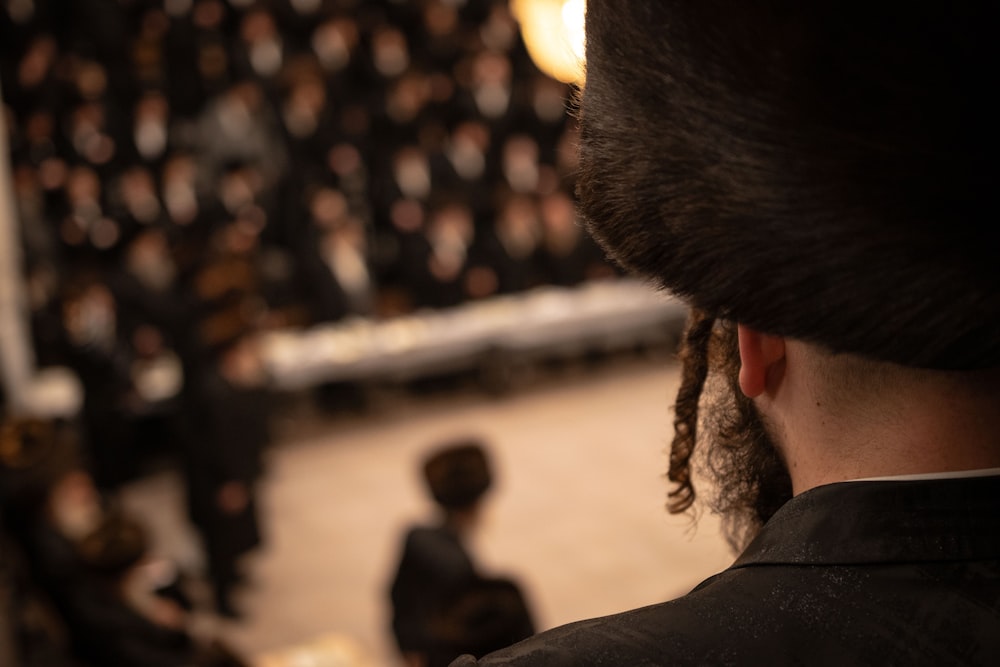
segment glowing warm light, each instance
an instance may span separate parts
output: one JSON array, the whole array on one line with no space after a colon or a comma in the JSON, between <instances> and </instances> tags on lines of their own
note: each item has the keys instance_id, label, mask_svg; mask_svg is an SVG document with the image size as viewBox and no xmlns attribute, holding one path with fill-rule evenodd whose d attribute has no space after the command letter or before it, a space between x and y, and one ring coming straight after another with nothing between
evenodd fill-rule
<instances>
[{"instance_id":1,"label":"glowing warm light","mask_svg":"<svg viewBox=\"0 0 1000 667\"><path fill-rule=\"evenodd\" d=\"M582 83L584 78L584 30L585 0L513 0L511 8L520 25L528 52L535 64L546 74L566 83Z\"/></svg>"}]
</instances>

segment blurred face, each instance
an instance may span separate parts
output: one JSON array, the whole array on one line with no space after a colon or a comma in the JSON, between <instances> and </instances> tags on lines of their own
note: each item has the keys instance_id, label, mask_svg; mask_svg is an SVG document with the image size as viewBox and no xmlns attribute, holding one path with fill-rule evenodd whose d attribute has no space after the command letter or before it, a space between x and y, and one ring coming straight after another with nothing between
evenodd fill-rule
<instances>
[{"instance_id":1,"label":"blurred face","mask_svg":"<svg viewBox=\"0 0 1000 667\"><path fill-rule=\"evenodd\" d=\"M496 4L491 8L489 16L480 31L480 35L485 45L490 49L497 52L505 52L510 50L517 37L517 24L505 2L504 4Z\"/></svg>"},{"instance_id":2,"label":"blurred face","mask_svg":"<svg viewBox=\"0 0 1000 667\"><path fill-rule=\"evenodd\" d=\"M414 120L430 98L431 92L430 83L426 76L418 73L412 73L403 76L391 90L386 105L389 116L398 123L404 123Z\"/></svg>"},{"instance_id":3,"label":"blurred face","mask_svg":"<svg viewBox=\"0 0 1000 667\"><path fill-rule=\"evenodd\" d=\"M241 34L247 49L250 63L256 73L265 77L274 76L280 69L283 62L283 52L280 38L274 20L270 14L264 11L253 11L246 15L241 27Z\"/></svg>"},{"instance_id":4,"label":"blurred face","mask_svg":"<svg viewBox=\"0 0 1000 667\"><path fill-rule=\"evenodd\" d=\"M348 214L348 205L346 197L338 190L331 188L321 188L312 198L310 202L310 210L313 223L323 229L332 229Z\"/></svg>"},{"instance_id":5,"label":"blurred face","mask_svg":"<svg viewBox=\"0 0 1000 667\"><path fill-rule=\"evenodd\" d=\"M410 199L400 199L393 203L390 213L391 222L398 231L406 233L418 232L424 226L425 212L423 206L417 201Z\"/></svg>"},{"instance_id":6,"label":"blurred face","mask_svg":"<svg viewBox=\"0 0 1000 667\"><path fill-rule=\"evenodd\" d=\"M18 81L24 88L32 88L42 83L45 78L49 73L57 55L57 48L55 40L46 34L35 40L29 47L27 52L19 64L18 73Z\"/></svg>"},{"instance_id":7,"label":"blurred face","mask_svg":"<svg viewBox=\"0 0 1000 667\"><path fill-rule=\"evenodd\" d=\"M142 167L135 167L125 172L122 176L119 183L119 193L129 212L137 220L146 224L152 223L160 213L160 206L153 178L149 170Z\"/></svg>"},{"instance_id":8,"label":"blurred face","mask_svg":"<svg viewBox=\"0 0 1000 667\"><path fill-rule=\"evenodd\" d=\"M263 383L265 370L257 342L251 338L245 338L228 350L223 356L221 368L223 374L229 382L242 387L254 387L259 386Z\"/></svg>"},{"instance_id":9,"label":"blurred face","mask_svg":"<svg viewBox=\"0 0 1000 667\"><path fill-rule=\"evenodd\" d=\"M425 6L424 13L424 21L425 27L430 34L434 36L442 36L447 35L455 31L458 26L458 14L454 7L449 6L439 1L432 0Z\"/></svg>"},{"instance_id":10,"label":"blurred face","mask_svg":"<svg viewBox=\"0 0 1000 667\"><path fill-rule=\"evenodd\" d=\"M396 182L403 194L410 198L423 200L429 196L431 188L431 177L430 166L424 153L415 147L408 147L399 151L396 156L393 169Z\"/></svg>"},{"instance_id":11,"label":"blurred face","mask_svg":"<svg viewBox=\"0 0 1000 667\"><path fill-rule=\"evenodd\" d=\"M163 154L167 144L167 125L168 107L166 98L159 94L152 93L146 95L136 104L133 137L137 149L144 158L148 160L158 157Z\"/></svg>"},{"instance_id":12,"label":"blurred face","mask_svg":"<svg viewBox=\"0 0 1000 667\"><path fill-rule=\"evenodd\" d=\"M78 539L88 534L96 528L101 518L100 498L91 478L85 472L77 470L64 475L53 485L49 493L48 506L49 515L57 530L68 539Z\"/></svg>"},{"instance_id":13,"label":"blurred face","mask_svg":"<svg viewBox=\"0 0 1000 667\"><path fill-rule=\"evenodd\" d=\"M79 346L95 345L104 349L113 345L116 332L116 323L115 302L109 290L102 285L94 285L87 289L78 297L68 302L64 309L64 325L71 342Z\"/></svg>"},{"instance_id":14,"label":"blurred face","mask_svg":"<svg viewBox=\"0 0 1000 667\"><path fill-rule=\"evenodd\" d=\"M372 56L376 70L385 77L392 77L403 73L409 66L410 60L406 38L402 32L394 28L382 28L376 32L373 39Z\"/></svg>"},{"instance_id":15,"label":"blurred face","mask_svg":"<svg viewBox=\"0 0 1000 667\"><path fill-rule=\"evenodd\" d=\"M142 234L131 243L128 249L126 262L128 270L140 280L148 288L160 291L165 290L172 285L176 274L176 267L170 255L170 250L166 238L162 232L156 230L152 230Z\"/></svg>"},{"instance_id":16,"label":"blurred face","mask_svg":"<svg viewBox=\"0 0 1000 667\"><path fill-rule=\"evenodd\" d=\"M312 47L323 68L328 71L337 71L347 66L351 60L352 52L358 42L358 34L356 25L350 19L338 19L325 22L318 27L312 37Z\"/></svg>"},{"instance_id":17,"label":"blurred face","mask_svg":"<svg viewBox=\"0 0 1000 667\"><path fill-rule=\"evenodd\" d=\"M199 209L198 197L195 188L195 169L194 162L186 156L174 156L164 166L162 177L162 198L170 219L175 223L182 225L190 224L197 217Z\"/></svg>"}]
</instances>

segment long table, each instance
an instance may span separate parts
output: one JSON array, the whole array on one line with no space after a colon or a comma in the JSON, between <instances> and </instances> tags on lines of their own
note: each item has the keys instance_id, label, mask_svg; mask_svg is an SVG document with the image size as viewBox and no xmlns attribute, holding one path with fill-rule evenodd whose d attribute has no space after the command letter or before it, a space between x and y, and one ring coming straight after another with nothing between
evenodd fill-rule
<instances>
[{"instance_id":1,"label":"long table","mask_svg":"<svg viewBox=\"0 0 1000 667\"><path fill-rule=\"evenodd\" d=\"M269 332L262 337L262 349L271 385L276 389L295 390L323 383L374 380L403 381L427 375L479 367L483 365L577 355L589 351L612 351L630 346L673 344L681 329L687 313L686 307L679 301L638 281L623 278L585 283L574 288L545 287L518 294L491 298L447 309L429 311L383 320L356 318L302 330Z\"/></svg>"}]
</instances>

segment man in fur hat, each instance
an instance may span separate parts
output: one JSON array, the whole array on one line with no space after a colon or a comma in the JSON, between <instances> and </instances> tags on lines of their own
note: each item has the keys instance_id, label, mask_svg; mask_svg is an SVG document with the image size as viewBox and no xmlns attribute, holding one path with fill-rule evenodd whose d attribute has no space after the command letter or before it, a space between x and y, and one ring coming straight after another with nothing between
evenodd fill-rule
<instances>
[{"instance_id":1,"label":"man in fur hat","mask_svg":"<svg viewBox=\"0 0 1000 667\"><path fill-rule=\"evenodd\" d=\"M580 200L594 232L617 261L688 300L693 311L681 353L683 368L669 468L671 511L684 511L696 500L690 464L702 460L715 489L710 506L723 514L732 543L742 551L734 565L675 601L555 629L482 659L462 658L453 666L606 665L992 664L1000 653L1000 272L996 269L995 126L988 82L994 59L987 3L830 2L590 0L587 19L587 83L582 95Z\"/></svg>"}]
</instances>

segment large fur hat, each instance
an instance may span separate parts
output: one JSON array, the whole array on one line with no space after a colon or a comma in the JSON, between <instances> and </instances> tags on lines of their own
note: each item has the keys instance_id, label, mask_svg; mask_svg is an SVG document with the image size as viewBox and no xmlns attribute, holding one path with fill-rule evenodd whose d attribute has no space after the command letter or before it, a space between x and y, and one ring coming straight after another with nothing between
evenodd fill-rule
<instances>
[{"instance_id":1,"label":"large fur hat","mask_svg":"<svg viewBox=\"0 0 1000 667\"><path fill-rule=\"evenodd\" d=\"M714 316L741 322L765 332L822 344L831 349L918 367L965 369L1000 366L1000 220L997 213L997 175L993 4L984 2L927 3L749 0L745 2L648 0L590 0L587 17L587 78L581 101L581 172L578 183L582 206L594 234L617 260Z\"/></svg>"},{"instance_id":2,"label":"large fur hat","mask_svg":"<svg viewBox=\"0 0 1000 667\"><path fill-rule=\"evenodd\" d=\"M438 447L426 458L423 467L424 477L432 497L445 509L461 509L471 506L488 490L492 483L492 474L484 447L478 439L468 438L449 442Z\"/></svg>"}]
</instances>

